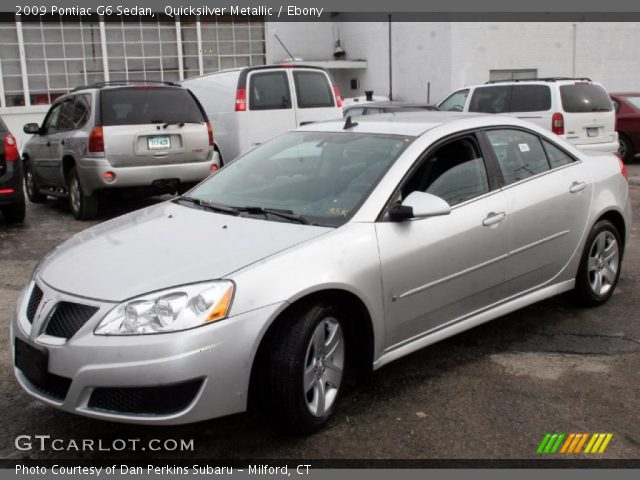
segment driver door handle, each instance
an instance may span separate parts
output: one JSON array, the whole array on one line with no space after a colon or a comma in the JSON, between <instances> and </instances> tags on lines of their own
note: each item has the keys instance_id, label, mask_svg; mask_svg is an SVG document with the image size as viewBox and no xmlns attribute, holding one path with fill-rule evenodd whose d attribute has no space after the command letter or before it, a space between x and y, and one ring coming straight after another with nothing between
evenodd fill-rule
<instances>
[{"instance_id":1,"label":"driver door handle","mask_svg":"<svg viewBox=\"0 0 640 480\"><path fill-rule=\"evenodd\" d=\"M586 187L586 183L582 182L574 181L570 187L569 191L572 193L576 193L581 191Z\"/></svg>"},{"instance_id":2,"label":"driver door handle","mask_svg":"<svg viewBox=\"0 0 640 480\"><path fill-rule=\"evenodd\" d=\"M483 221L482 224L485 226L491 226L499 223L505 219L506 217L506 213L504 212L500 212L498 213L494 212L490 212L487 216Z\"/></svg>"}]
</instances>

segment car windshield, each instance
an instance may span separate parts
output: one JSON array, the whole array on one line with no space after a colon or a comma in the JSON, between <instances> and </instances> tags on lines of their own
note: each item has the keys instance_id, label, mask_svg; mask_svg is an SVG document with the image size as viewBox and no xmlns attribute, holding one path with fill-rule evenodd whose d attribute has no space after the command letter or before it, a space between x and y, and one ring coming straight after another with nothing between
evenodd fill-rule
<instances>
[{"instance_id":1,"label":"car windshield","mask_svg":"<svg viewBox=\"0 0 640 480\"><path fill-rule=\"evenodd\" d=\"M640 109L640 96L629 96L625 98L628 100L629 104L630 103L635 107L639 109Z\"/></svg>"},{"instance_id":2,"label":"car windshield","mask_svg":"<svg viewBox=\"0 0 640 480\"><path fill-rule=\"evenodd\" d=\"M340 132L290 132L277 137L232 162L188 193L188 200L203 205L213 206L218 211L250 216L277 221L291 221L337 227L343 224L353 215L394 161L414 138L405 136Z\"/></svg>"}]
</instances>

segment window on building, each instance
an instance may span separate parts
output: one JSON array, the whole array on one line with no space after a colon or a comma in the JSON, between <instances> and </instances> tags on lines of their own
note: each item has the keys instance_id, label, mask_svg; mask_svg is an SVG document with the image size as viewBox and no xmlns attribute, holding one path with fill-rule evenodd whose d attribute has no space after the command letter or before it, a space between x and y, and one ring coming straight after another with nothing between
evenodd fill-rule
<instances>
[{"instance_id":1,"label":"window on building","mask_svg":"<svg viewBox=\"0 0 640 480\"><path fill-rule=\"evenodd\" d=\"M17 31L15 23L4 22L0 22L0 74L2 78L5 96L5 106L19 106L25 104L23 89Z\"/></svg>"}]
</instances>

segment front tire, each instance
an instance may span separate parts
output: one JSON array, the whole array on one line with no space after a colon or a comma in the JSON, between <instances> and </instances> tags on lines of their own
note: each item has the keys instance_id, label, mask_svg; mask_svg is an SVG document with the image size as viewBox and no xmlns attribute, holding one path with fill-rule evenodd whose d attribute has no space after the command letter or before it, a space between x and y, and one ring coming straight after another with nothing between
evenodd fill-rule
<instances>
[{"instance_id":1,"label":"front tire","mask_svg":"<svg viewBox=\"0 0 640 480\"><path fill-rule=\"evenodd\" d=\"M93 219L97 216L98 208L98 199L97 194L89 195L84 194L79 178L76 167L73 167L70 171L67 178L67 184L70 208L74 217L78 220L89 220Z\"/></svg>"},{"instance_id":2,"label":"front tire","mask_svg":"<svg viewBox=\"0 0 640 480\"><path fill-rule=\"evenodd\" d=\"M338 312L331 306L322 302L303 308L294 310L277 334L268 358L268 363L264 385L266 390L269 412L277 422L278 426L291 433L302 434L310 434L322 428L333 414L341 389L344 371L346 348L344 330Z\"/></svg>"},{"instance_id":3,"label":"front tire","mask_svg":"<svg viewBox=\"0 0 640 480\"><path fill-rule=\"evenodd\" d=\"M576 279L576 283L573 293L573 297L580 305L592 307L602 305L610 298L614 291L618 281L621 269L622 253L622 245L619 233L616 227L609 220L600 220L593 228L587 240Z\"/></svg>"}]
</instances>

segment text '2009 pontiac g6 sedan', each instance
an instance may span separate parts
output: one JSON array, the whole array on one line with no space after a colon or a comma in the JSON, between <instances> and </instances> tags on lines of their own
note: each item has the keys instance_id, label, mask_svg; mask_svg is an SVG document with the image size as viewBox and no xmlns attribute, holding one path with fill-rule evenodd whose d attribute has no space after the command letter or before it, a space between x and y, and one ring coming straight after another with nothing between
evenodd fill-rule
<instances>
[{"instance_id":1,"label":"text '2009 pontiac g6 sedan'","mask_svg":"<svg viewBox=\"0 0 640 480\"><path fill-rule=\"evenodd\" d=\"M551 296L569 291L582 304L596 306L608 300L616 287L632 215L624 166L614 154L587 155L542 128L515 118L444 113L393 114L313 124L276 137L234 161L179 198L108 221L75 236L42 258L19 299L12 326L16 379L30 395L66 411L107 420L145 424L181 424L240 412L252 405L264 407L280 426L306 434L323 426L334 412L346 374L365 368L374 369L442 339Z\"/></svg>"}]
</instances>

